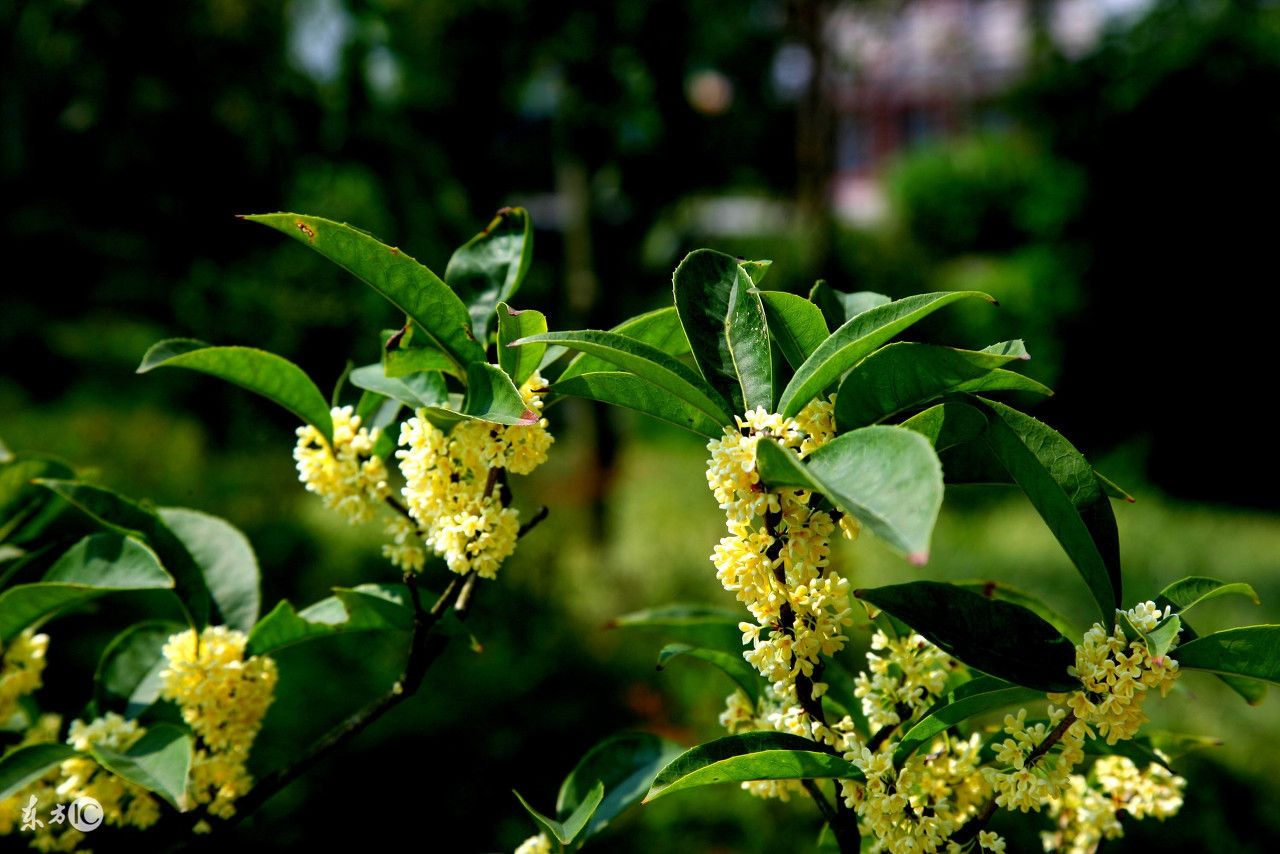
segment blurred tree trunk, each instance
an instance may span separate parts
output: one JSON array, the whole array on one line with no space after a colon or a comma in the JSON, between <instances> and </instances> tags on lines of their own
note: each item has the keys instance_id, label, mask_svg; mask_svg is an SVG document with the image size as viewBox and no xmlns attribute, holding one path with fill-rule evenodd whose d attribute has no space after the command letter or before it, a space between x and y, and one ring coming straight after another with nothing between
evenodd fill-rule
<instances>
[{"instance_id":1,"label":"blurred tree trunk","mask_svg":"<svg viewBox=\"0 0 1280 854\"><path fill-rule=\"evenodd\" d=\"M831 5L830 0L788 0L788 24L794 35L807 50L812 62L809 80L798 105L796 129L797 199L803 255L810 272L819 272L827 266L834 226L831 202L831 193L834 174L834 103L828 88L826 27Z\"/></svg>"}]
</instances>

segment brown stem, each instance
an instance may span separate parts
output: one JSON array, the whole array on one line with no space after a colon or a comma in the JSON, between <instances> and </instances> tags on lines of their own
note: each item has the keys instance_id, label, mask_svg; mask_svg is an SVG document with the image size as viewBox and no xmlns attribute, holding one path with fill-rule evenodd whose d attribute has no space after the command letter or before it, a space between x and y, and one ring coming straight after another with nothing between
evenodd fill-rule
<instances>
[{"instance_id":1,"label":"brown stem","mask_svg":"<svg viewBox=\"0 0 1280 854\"><path fill-rule=\"evenodd\" d=\"M1033 767L1062 738L1077 720L1075 713L1071 710L1059 723L1032 751L1024 761L1024 767ZM997 807L996 801L994 797L985 804L984 808L951 836L951 840L959 845L964 845L976 837L993 815Z\"/></svg>"}]
</instances>

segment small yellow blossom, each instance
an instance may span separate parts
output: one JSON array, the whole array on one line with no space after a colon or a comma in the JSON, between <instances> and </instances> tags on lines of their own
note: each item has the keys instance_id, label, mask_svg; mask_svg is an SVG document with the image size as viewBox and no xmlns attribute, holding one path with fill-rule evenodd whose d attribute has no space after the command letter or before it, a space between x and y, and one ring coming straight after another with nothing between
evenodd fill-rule
<instances>
[{"instance_id":1,"label":"small yellow blossom","mask_svg":"<svg viewBox=\"0 0 1280 854\"><path fill-rule=\"evenodd\" d=\"M353 523L368 522L390 493L385 463L372 453L380 431L362 427L360 417L353 414L352 406L332 409L333 439L332 446L315 427L308 425L297 429L298 441L294 451L299 477L309 491L321 496L326 506L336 510Z\"/></svg>"},{"instance_id":2,"label":"small yellow blossom","mask_svg":"<svg viewBox=\"0 0 1280 854\"><path fill-rule=\"evenodd\" d=\"M527 839L516 848L514 854L551 854L552 848L550 840L545 833L540 833Z\"/></svg>"},{"instance_id":3,"label":"small yellow blossom","mask_svg":"<svg viewBox=\"0 0 1280 854\"><path fill-rule=\"evenodd\" d=\"M33 629L27 629L14 637L7 647L0 643L0 653L4 653L0 661L0 722L6 721L17 711L19 699L32 693L42 686L42 676L46 663L46 655L49 639L47 635L35 633Z\"/></svg>"}]
</instances>

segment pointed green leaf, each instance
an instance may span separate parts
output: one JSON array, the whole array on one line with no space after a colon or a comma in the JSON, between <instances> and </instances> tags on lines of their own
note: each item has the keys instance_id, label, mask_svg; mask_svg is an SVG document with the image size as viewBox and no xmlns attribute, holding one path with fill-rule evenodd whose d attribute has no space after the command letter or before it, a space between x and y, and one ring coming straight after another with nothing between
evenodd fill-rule
<instances>
[{"instance_id":1,"label":"pointed green leaf","mask_svg":"<svg viewBox=\"0 0 1280 854\"><path fill-rule=\"evenodd\" d=\"M829 329L835 330L857 315L891 302L889 297L878 293L867 291L849 293L840 291L832 287L824 280L818 280L810 291L809 298L821 311Z\"/></svg>"},{"instance_id":2,"label":"pointed green leaf","mask_svg":"<svg viewBox=\"0 0 1280 854\"><path fill-rule=\"evenodd\" d=\"M126 718L134 719L149 707L160 697L160 673L167 664L161 651L170 637L183 631L185 627L172 621L155 620L134 624L115 637L104 650L95 674L95 700L100 710L121 710Z\"/></svg>"},{"instance_id":3,"label":"pointed green leaf","mask_svg":"<svg viewBox=\"0 0 1280 854\"><path fill-rule=\"evenodd\" d=\"M963 350L910 342L899 342L884 347L870 355L847 374L840 386L835 407L836 422L841 431L876 423L905 410L918 407L946 394L961 392L1014 391L1049 396L1053 391L1034 380L1001 368L1005 364L1022 358L1015 347L1011 355Z\"/></svg>"},{"instance_id":4,"label":"pointed green leaf","mask_svg":"<svg viewBox=\"0 0 1280 854\"><path fill-rule=\"evenodd\" d=\"M730 423L732 416L724 399L696 372L675 358L650 345L637 341L619 333L587 330L589 331L552 332L519 340L508 346L524 346L534 343L561 344L571 349L587 353L608 361L618 368L632 373L692 404L700 411L719 424Z\"/></svg>"},{"instance_id":5,"label":"pointed green leaf","mask_svg":"<svg viewBox=\"0 0 1280 854\"><path fill-rule=\"evenodd\" d=\"M542 312L531 310L514 310L505 303L499 303L496 310L498 319L497 353L500 365L517 386L521 385L537 370L546 351L545 345L532 345L525 347L507 347L512 342L525 337L546 333L548 329L546 317Z\"/></svg>"},{"instance_id":6,"label":"pointed green leaf","mask_svg":"<svg viewBox=\"0 0 1280 854\"><path fill-rule=\"evenodd\" d=\"M448 391L442 374L438 372L414 373L397 378L386 376L384 365L375 363L351 370L350 381L354 386L395 400L412 409L441 406L448 402Z\"/></svg>"},{"instance_id":7,"label":"pointed green leaf","mask_svg":"<svg viewBox=\"0 0 1280 854\"><path fill-rule=\"evenodd\" d=\"M1052 625L1065 636L1071 637L1079 633L1064 617L1038 598L1019 589L1001 582L990 580L965 580L953 582L956 586L984 596L1012 603L1028 609Z\"/></svg>"},{"instance_id":8,"label":"pointed green leaf","mask_svg":"<svg viewBox=\"0 0 1280 854\"><path fill-rule=\"evenodd\" d=\"M1229 688L1240 696L1250 705L1256 706L1264 701L1267 693L1267 686L1266 682L1223 673L1218 673L1214 675ZM1184 618L1182 622L1180 638L1183 646L1198 638L1198 634ZM1161 608L1171 603L1159 596L1156 601Z\"/></svg>"},{"instance_id":9,"label":"pointed green leaf","mask_svg":"<svg viewBox=\"0 0 1280 854\"><path fill-rule=\"evenodd\" d=\"M136 590L173 589L174 581L161 565L155 553L137 540L114 532L90 535L73 546L53 565L40 582L14 586L0 594L0 647L25 629L65 609L83 604L110 593Z\"/></svg>"},{"instance_id":10,"label":"pointed green leaf","mask_svg":"<svg viewBox=\"0 0 1280 854\"><path fill-rule=\"evenodd\" d=\"M455 372L454 364L448 355L444 353L428 335L410 321L399 330L384 330L380 335L382 350L382 361L385 377L398 378L421 372Z\"/></svg>"},{"instance_id":11,"label":"pointed green leaf","mask_svg":"<svg viewBox=\"0 0 1280 854\"><path fill-rule=\"evenodd\" d=\"M903 734L894 754L894 763L899 766L920 748L929 744L936 737L951 727L972 717L1015 704L1021 704L1043 699L1043 692L1037 689L1019 686L1003 680L988 676L974 679L951 691L939 699L919 721Z\"/></svg>"},{"instance_id":12,"label":"pointed green leaf","mask_svg":"<svg viewBox=\"0 0 1280 854\"><path fill-rule=\"evenodd\" d=\"M723 426L690 403L633 374L615 371L574 375L568 379L560 379L549 388L553 394L580 397L634 410L708 438L720 437L723 433Z\"/></svg>"},{"instance_id":13,"label":"pointed green leaf","mask_svg":"<svg viewBox=\"0 0 1280 854\"><path fill-rule=\"evenodd\" d=\"M604 785L604 796L582 835L581 839L588 839L602 830L615 818L644 797L658 772L682 751L679 747L652 734L635 732L613 735L598 743L587 752L562 783L557 802L557 814L562 820L576 812L584 802L588 802L597 782Z\"/></svg>"},{"instance_id":14,"label":"pointed green leaf","mask_svg":"<svg viewBox=\"0 0 1280 854\"><path fill-rule=\"evenodd\" d=\"M407 589L402 585L384 585L366 584L349 589L337 588L334 595L297 612L288 601L282 601L253 628L246 645L246 653L250 655L271 654L281 649L303 642L354 632L408 632L412 630L413 612Z\"/></svg>"},{"instance_id":15,"label":"pointed green leaf","mask_svg":"<svg viewBox=\"0 0 1280 854\"><path fill-rule=\"evenodd\" d=\"M510 378L500 367L484 362L473 362L467 368L468 382L467 391L461 410L447 409L441 406L425 407L426 412L433 422L444 425L463 420L476 420L505 425L528 425L536 423L541 419L537 412L529 408Z\"/></svg>"},{"instance_id":16,"label":"pointed green leaf","mask_svg":"<svg viewBox=\"0 0 1280 854\"><path fill-rule=\"evenodd\" d=\"M446 268L445 280L468 308L475 337L482 342L487 338L498 303L508 301L517 291L531 264L533 239L531 221L524 208L502 208L484 230L454 252Z\"/></svg>"},{"instance_id":17,"label":"pointed green leaf","mask_svg":"<svg viewBox=\"0 0 1280 854\"><path fill-rule=\"evenodd\" d=\"M258 620L260 604L260 574L257 559L249 542L243 533L223 519L187 508L161 508L157 511L164 523L180 540L202 571L206 585L222 617L222 624L248 632Z\"/></svg>"},{"instance_id":18,"label":"pointed green leaf","mask_svg":"<svg viewBox=\"0 0 1280 854\"><path fill-rule=\"evenodd\" d=\"M793 369L799 368L812 353L828 336L828 329L821 310L810 301L796 295L779 291L759 291L758 295L764 307L770 336L776 341L787 361Z\"/></svg>"},{"instance_id":19,"label":"pointed green leaf","mask_svg":"<svg viewBox=\"0 0 1280 854\"><path fill-rule=\"evenodd\" d=\"M690 353L690 346L674 306L667 307L633 317L614 327L610 331L651 346L672 357L679 357ZM577 355L559 376L560 382L582 374L617 371L617 364L607 359L583 352Z\"/></svg>"},{"instance_id":20,"label":"pointed green leaf","mask_svg":"<svg viewBox=\"0 0 1280 854\"><path fill-rule=\"evenodd\" d=\"M772 441L762 440L757 447L757 463L762 481L771 488L798 487L823 494L840 509L851 514L892 547L905 553L910 561L919 565L927 561L930 537L942 502L943 487L941 466L931 445L920 434L898 427L881 425L863 428L842 435L814 451L802 464L797 455Z\"/></svg>"},{"instance_id":21,"label":"pointed green leaf","mask_svg":"<svg viewBox=\"0 0 1280 854\"><path fill-rule=\"evenodd\" d=\"M396 248L385 245L366 233L350 226L319 218L288 213L245 216L244 219L266 225L292 237L333 261L372 287L408 316L448 355L455 366L454 371L460 377L465 375L465 365L484 359L484 348L474 337L468 308L453 290L430 270Z\"/></svg>"},{"instance_id":22,"label":"pointed green leaf","mask_svg":"<svg viewBox=\"0 0 1280 854\"><path fill-rule=\"evenodd\" d=\"M794 417L800 410L848 371L897 334L940 308L962 299L978 297L991 300L986 294L972 291L961 291L917 295L873 308L853 317L816 348L788 384L777 409L786 417Z\"/></svg>"},{"instance_id":23,"label":"pointed green leaf","mask_svg":"<svg viewBox=\"0 0 1280 854\"><path fill-rule=\"evenodd\" d=\"M77 755L77 751L65 744L35 744L13 749L0 758L0 803L12 797L30 784L40 779L60 766L62 762Z\"/></svg>"},{"instance_id":24,"label":"pointed green leaf","mask_svg":"<svg viewBox=\"0 0 1280 854\"><path fill-rule=\"evenodd\" d=\"M1173 583L1164 588L1157 598L1157 605L1161 608L1170 604L1176 612L1184 613L1199 604L1217 597L1230 594L1246 596L1255 604L1261 604L1258 595L1251 585L1241 582L1229 583L1208 577L1196 576L1189 576Z\"/></svg>"},{"instance_id":25,"label":"pointed green leaf","mask_svg":"<svg viewBox=\"0 0 1280 854\"><path fill-rule=\"evenodd\" d=\"M675 307L689 342L695 361L710 384L728 400L736 413L761 407L772 412L772 367L770 358L768 329L763 308L750 274L733 256L702 248L687 255L673 273L673 285Z\"/></svg>"},{"instance_id":26,"label":"pointed green leaf","mask_svg":"<svg viewBox=\"0 0 1280 854\"><path fill-rule=\"evenodd\" d=\"M1174 656L1182 669L1204 670L1230 676L1280 683L1280 625L1260 625L1230 629L1198 637L1177 647Z\"/></svg>"},{"instance_id":27,"label":"pointed green leaf","mask_svg":"<svg viewBox=\"0 0 1280 854\"><path fill-rule=\"evenodd\" d=\"M862 772L850 762L837 755L823 751L821 745L799 736L783 733L758 731L724 737L695 747L678 756L657 775L644 803L674 792L717 783L786 779L862 779Z\"/></svg>"},{"instance_id":28,"label":"pointed green leaf","mask_svg":"<svg viewBox=\"0 0 1280 854\"><path fill-rule=\"evenodd\" d=\"M187 794L188 781L194 749L192 736L184 727L161 723L150 727L144 735L126 751L118 752L92 746L89 752L99 764L114 774L159 796L179 811L184 812L192 807Z\"/></svg>"},{"instance_id":29,"label":"pointed green leaf","mask_svg":"<svg viewBox=\"0 0 1280 854\"><path fill-rule=\"evenodd\" d=\"M145 355L136 373L142 374L161 367L180 367L215 376L256 393L280 405L320 431L331 442L333 430L329 402L301 368L280 356L256 348L233 346L213 346L191 339L168 339L154 344Z\"/></svg>"},{"instance_id":30,"label":"pointed green leaf","mask_svg":"<svg viewBox=\"0 0 1280 854\"><path fill-rule=\"evenodd\" d=\"M938 582L921 581L855 591L855 596L887 612L908 625L931 642L970 667L1019 685L1048 692L1077 689L1080 682L1068 675L1067 669L1075 663L1075 646L1053 626L1031 611L1013 603L988 598L957 586Z\"/></svg>"},{"instance_id":31,"label":"pointed green leaf","mask_svg":"<svg viewBox=\"0 0 1280 854\"><path fill-rule=\"evenodd\" d=\"M980 400L990 416L985 443L1027 495L1087 584L1106 623L1121 600L1121 577L1118 536L1111 504L1092 468L1081 454L1060 434L1032 417L994 401Z\"/></svg>"},{"instance_id":32,"label":"pointed green leaf","mask_svg":"<svg viewBox=\"0 0 1280 854\"><path fill-rule=\"evenodd\" d=\"M733 654L711 649L699 648L684 644L669 644L662 649L658 658L658 669L662 670L672 659L683 656L699 659L722 671L755 703L759 698L762 686L762 678L754 668L748 664L741 654Z\"/></svg>"},{"instance_id":33,"label":"pointed green leaf","mask_svg":"<svg viewBox=\"0 0 1280 854\"><path fill-rule=\"evenodd\" d=\"M140 535L159 558L164 568L172 577L174 589L190 622L199 630L208 623L211 597L200 567L181 541L164 523L158 514L106 489L72 481L43 480L39 482L109 530L117 533Z\"/></svg>"},{"instance_id":34,"label":"pointed green leaf","mask_svg":"<svg viewBox=\"0 0 1280 854\"><path fill-rule=\"evenodd\" d=\"M920 433L931 443L939 454L953 447L973 441L983 434L987 426L986 417L975 408L963 403L950 401L932 406L901 422L899 426ZM944 478L947 472L944 457Z\"/></svg>"},{"instance_id":35,"label":"pointed green leaf","mask_svg":"<svg viewBox=\"0 0 1280 854\"><path fill-rule=\"evenodd\" d=\"M602 782L597 782L584 799L563 823L547 817L537 811L517 792L513 790L514 794L542 831L565 846L573 844L587 827L590 820L603 799L604 793L604 786Z\"/></svg>"}]
</instances>

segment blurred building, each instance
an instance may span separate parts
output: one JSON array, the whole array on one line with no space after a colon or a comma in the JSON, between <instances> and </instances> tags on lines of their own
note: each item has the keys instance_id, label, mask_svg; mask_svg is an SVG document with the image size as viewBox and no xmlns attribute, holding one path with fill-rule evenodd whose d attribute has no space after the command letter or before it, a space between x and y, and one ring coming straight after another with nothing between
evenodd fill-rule
<instances>
[{"instance_id":1,"label":"blurred building","mask_svg":"<svg viewBox=\"0 0 1280 854\"><path fill-rule=\"evenodd\" d=\"M877 169L894 153L922 141L1003 122L1002 116L988 104L1025 73L1038 40L1071 57L1084 55L1097 44L1109 27L1125 24L1149 8L1150 0L910 0L898 3L844 3L834 8L827 21L829 85L836 121L834 204L841 217L857 222L874 222L884 214L884 201L876 180ZM785 88L804 57L782 51L775 63L775 83Z\"/></svg>"}]
</instances>

